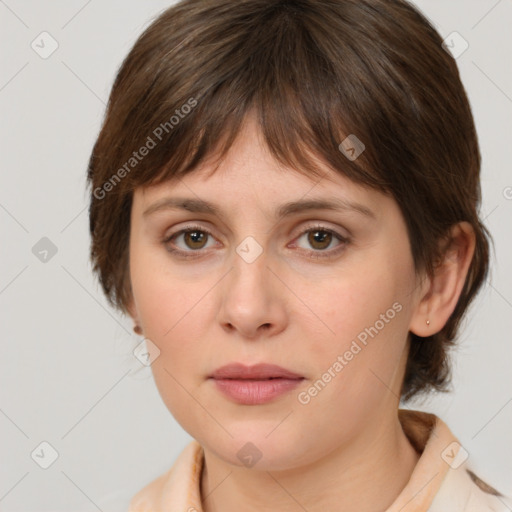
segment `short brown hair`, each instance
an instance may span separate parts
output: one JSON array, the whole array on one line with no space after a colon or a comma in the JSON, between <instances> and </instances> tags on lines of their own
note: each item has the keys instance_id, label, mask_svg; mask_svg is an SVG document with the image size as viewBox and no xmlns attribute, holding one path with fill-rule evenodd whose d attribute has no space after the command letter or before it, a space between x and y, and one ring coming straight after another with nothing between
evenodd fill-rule
<instances>
[{"instance_id":1,"label":"short brown hair","mask_svg":"<svg viewBox=\"0 0 512 512\"><path fill-rule=\"evenodd\" d=\"M449 381L448 347L453 345L461 319L488 274L490 235L478 217L481 195L479 176L481 159L471 109L454 59L442 46L442 39L427 19L404 0L185 0L164 11L141 35L119 69L111 93L104 122L89 161L91 259L110 303L126 313L131 297L128 263L130 215L134 189L187 174L212 154L225 155L249 112L255 112L267 145L277 160L308 176L322 177L311 154L353 181L388 194L397 201L406 222L416 272L433 273L438 257L438 243L454 223L468 221L476 233L476 248L464 286L454 312L441 331L424 339L411 333L411 342L401 396L406 400L420 391L445 390ZM353 161L338 146L351 133L366 145L363 153Z\"/></svg>"}]
</instances>

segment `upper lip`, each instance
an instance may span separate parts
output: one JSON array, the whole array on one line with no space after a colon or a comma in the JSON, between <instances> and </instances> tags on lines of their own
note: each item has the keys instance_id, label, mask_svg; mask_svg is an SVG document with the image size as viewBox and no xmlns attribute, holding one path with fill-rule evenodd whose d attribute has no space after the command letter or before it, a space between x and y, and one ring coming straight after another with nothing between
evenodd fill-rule
<instances>
[{"instance_id":1,"label":"upper lip","mask_svg":"<svg viewBox=\"0 0 512 512\"><path fill-rule=\"evenodd\" d=\"M240 363L232 363L221 367L214 371L210 376L210 378L219 379L262 379L277 378L298 379L302 379L303 377L295 373L276 365L263 363L250 366L247 366Z\"/></svg>"}]
</instances>

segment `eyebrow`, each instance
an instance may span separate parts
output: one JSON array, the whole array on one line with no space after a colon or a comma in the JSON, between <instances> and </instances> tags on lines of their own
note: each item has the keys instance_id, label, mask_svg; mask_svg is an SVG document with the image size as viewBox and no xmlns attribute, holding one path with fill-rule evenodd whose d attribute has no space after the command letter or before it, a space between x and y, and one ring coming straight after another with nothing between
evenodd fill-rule
<instances>
[{"instance_id":1,"label":"eyebrow","mask_svg":"<svg viewBox=\"0 0 512 512\"><path fill-rule=\"evenodd\" d=\"M355 212L376 220L376 216L374 212L364 205L339 198L334 198L301 200L284 203L277 210L275 214L276 219L280 219L300 212L318 209L336 211L344 211ZM210 214L219 218L223 219L224 215L220 208L216 205L210 202L201 199L181 197L171 197L162 199L149 206L143 213L144 218L145 217L157 211L170 209L185 210L190 212Z\"/></svg>"}]
</instances>

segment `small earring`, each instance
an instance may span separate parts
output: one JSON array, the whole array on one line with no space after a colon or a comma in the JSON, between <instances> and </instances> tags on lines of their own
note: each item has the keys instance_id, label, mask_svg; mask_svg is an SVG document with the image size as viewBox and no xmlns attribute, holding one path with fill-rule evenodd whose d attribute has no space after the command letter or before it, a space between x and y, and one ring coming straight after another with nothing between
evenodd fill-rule
<instances>
[{"instance_id":1,"label":"small earring","mask_svg":"<svg viewBox=\"0 0 512 512\"><path fill-rule=\"evenodd\" d=\"M426 322L427 325L430 325L430 320L427 319Z\"/></svg>"},{"instance_id":2,"label":"small earring","mask_svg":"<svg viewBox=\"0 0 512 512\"><path fill-rule=\"evenodd\" d=\"M140 335L142 335L142 331L141 327L137 324L133 327L133 331L137 334Z\"/></svg>"}]
</instances>

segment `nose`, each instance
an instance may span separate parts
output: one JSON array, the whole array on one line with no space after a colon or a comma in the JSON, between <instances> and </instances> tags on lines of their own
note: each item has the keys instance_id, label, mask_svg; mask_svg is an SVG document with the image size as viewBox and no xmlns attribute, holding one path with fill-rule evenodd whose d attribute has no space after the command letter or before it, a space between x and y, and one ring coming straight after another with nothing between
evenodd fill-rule
<instances>
[{"instance_id":1,"label":"nose","mask_svg":"<svg viewBox=\"0 0 512 512\"><path fill-rule=\"evenodd\" d=\"M236 252L233 259L233 266L224 280L222 291L222 298L219 313L219 320L223 329L232 334L236 332L245 339L253 339L274 336L286 328L287 321L286 298L286 288L276 275L276 270L264 250L254 261L247 260Z\"/></svg>"}]
</instances>

